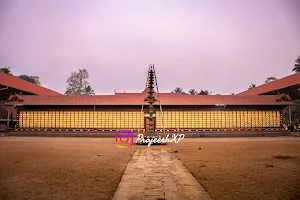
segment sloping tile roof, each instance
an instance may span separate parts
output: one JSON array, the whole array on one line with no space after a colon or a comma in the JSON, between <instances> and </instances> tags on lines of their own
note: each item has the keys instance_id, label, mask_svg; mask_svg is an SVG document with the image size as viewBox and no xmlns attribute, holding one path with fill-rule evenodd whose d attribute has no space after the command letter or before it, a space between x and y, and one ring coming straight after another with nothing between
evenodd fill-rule
<instances>
[{"instance_id":1,"label":"sloping tile roof","mask_svg":"<svg viewBox=\"0 0 300 200\"><path fill-rule=\"evenodd\" d=\"M281 89L289 87L295 85L300 85L300 73L296 73L292 75L291 75L275 81L269 82L271 83L264 84L240 93L236 95L258 95L263 94Z\"/></svg>"},{"instance_id":2,"label":"sloping tile roof","mask_svg":"<svg viewBox=\"0 0 300 200\"><path fill-rule=\"evenodd\" d=\"M20 90L28 92L33 94L40 95L62 95L59 93L46 88L40 86L27 81L21 79L15 76L7 74L0 72L0 84L6 86Z\"/></svg>"},{"instance_id":3,"label":"sloping tile roof","mask_svg":"<svg viewBox=\"0 0 300 200\"><path fill-rule=\"evenodd\" d=\"M160 93L160 100L162 105L214 105L218 104L233 105L291 105L292 103L288 95L248 95L250 96L241 95L187 95L172 93ZM25 95L20 95L19 101L15 101L16 98L9 97L14 101L8 101L7 104L37 105L142 105L143 101L144 95L143 93L118 93L114 95L72 96L67 96L63 95L57 96L47 96ZM158 100L158 94L156 93L154 95ZM156 100L155 104L157 105L160 103ZM145 101L144 104L148 104Z\"/></svg>"}]
</instances>

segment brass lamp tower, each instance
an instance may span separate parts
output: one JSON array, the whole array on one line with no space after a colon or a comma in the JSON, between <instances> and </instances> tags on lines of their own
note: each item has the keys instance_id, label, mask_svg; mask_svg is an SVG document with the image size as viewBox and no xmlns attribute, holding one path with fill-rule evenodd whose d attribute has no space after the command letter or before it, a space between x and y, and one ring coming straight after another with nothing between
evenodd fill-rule
<instances>
[{"instance_id":1,"label":"brass lamp tower","mask_svg":"<svg viewBox=\"0 0 300 200\"><path fill-rule=\"evenodd\" d=\"M163 116L158 87L155 70L154 64L150 64L147 75L147 79L146 86L145 90L146 90L143 100L141 112L144 116L144 102L147 102L149 106L147 116L149 119L149 129L145 132L145 136L148 137L152 137L157 136L155 133L155 119L156 117L154 113L154 104L157 100L154 96L155 91L154 90L155 85L156 87L158 100L160 108L160 116L162 121L161 122L163 129L163 134L165 134L164 123Z\"/></svg>"}]
</instances>

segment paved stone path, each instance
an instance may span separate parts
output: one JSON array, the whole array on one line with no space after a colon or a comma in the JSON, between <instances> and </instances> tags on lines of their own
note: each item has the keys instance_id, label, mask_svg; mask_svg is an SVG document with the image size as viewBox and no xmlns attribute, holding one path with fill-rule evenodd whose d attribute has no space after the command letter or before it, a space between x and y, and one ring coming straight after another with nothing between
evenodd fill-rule
<instances>
[{"instance_id":1,"label":"paved stone path","mask_svg":"<svg viewBox=\"0 0 300 200\"><path fill-rule=\"evenodd\" d=\"M134 154L130 162L129 162L123 175L120 183L114 195L113 200L125 199L132 200L187 200L191 199L196 200L210 200L211 198L200 184L176 156L175 156L173 151L168 149L156 149L152 147L145 149L137 149Z\"/></svg>"}]
</instances>

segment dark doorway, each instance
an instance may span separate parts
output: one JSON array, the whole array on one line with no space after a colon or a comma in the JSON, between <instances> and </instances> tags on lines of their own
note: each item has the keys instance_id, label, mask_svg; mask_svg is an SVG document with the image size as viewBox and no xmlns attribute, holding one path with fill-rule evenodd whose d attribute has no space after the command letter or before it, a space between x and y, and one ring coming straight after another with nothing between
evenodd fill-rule
<instances>
[{"instance_id":1,"label":"dark doorway","mask_svg":"<svg viewBox=\"0 0 300 200\"><path fill-rule=\"evenodd\" d=\"M149 125L150 121L149 118L149 114L145 114L144 117L144 122L145 132L146 134L149 130ZM156 130L156 118L155 113L153 117L154 117L154 130Z\"/></svg>"}]
</instances>

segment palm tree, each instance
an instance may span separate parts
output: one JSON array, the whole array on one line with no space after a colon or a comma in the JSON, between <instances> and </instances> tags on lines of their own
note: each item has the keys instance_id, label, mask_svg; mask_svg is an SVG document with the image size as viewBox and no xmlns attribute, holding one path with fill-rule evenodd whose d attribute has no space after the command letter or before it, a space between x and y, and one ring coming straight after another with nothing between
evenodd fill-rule
<instances>
[{"instance_id":1,"label":"palm tree","mask_svg":"<svg viewBox=\"0 0 300 200\"><path fill-rule=\"evenodd\" d=\"M200 89L202 90L197 94L202 95L210 95L212 93L207 90L204 90Z\"/></svg>"},{"instance_id":2,"label":"palm tree","mask_svg":"<svg viewBox=\"0 0 300 200\"><path fill-rule=\"evenodd\" d=\"M268 77L265 82L265 84L269 83L270 82L278 80L276 77Z\"/></svg>"},{"instance_id":3,"label":"palm tree","mask_svg":"<svg viewBox=\"0 0 300 200\"><path fill-rule=\"evenodd\" d=\"M178 87L177 87L170 93L181 93L185 95L188 94L184 92L182 88Z\"/></svg>"},{"instance_id":4,"label":"palm tree","mask_svg":"<svg viewBox=\"0 0 300 200\"><path fill-rule=\"evenodd\" d=\"M95 95L95 93L91 86L89 85L85 87L83 93L85 95Z\"/></svg>"},{"instance_id":5,"label":"palm tree","mask_svg":"<svg viewBox=\"0 0 300 200\"><path fill-rule=\"evenodd\" d=\"M248 89L252 89L256 87L256 85L255 84L251 84Z\"/></svg>"},{"instance_id":6,"label":"palm tree","mask_svg":"<svg viewBox=\"0 0 300 200\"><path fill-rule=\"evenodd\" d=\"M182 93L183 92L182 88L178 87L177 87L170 93Z\"/></svg>"},{"instance_id":7,"label":"palm tree","mask_svg":"<svg viewBox=\"0 0 300 200\"><path fill-rule=\"evenodd\" d=\"M190 89L188 93L190 95L197 95L198 94L197 90L193 89Z\"/></svg>"},{"instance_id":8,"label":"palm tree","mask_svg":"<svg viewBox=\"0 0 300 200\"><path fill-rule=\"evenodd\" d=\"M300 56L298 56L297 61L296 59L294 67L292 71L296 72L300 72Z\"/></svg>"}]
</instances>

